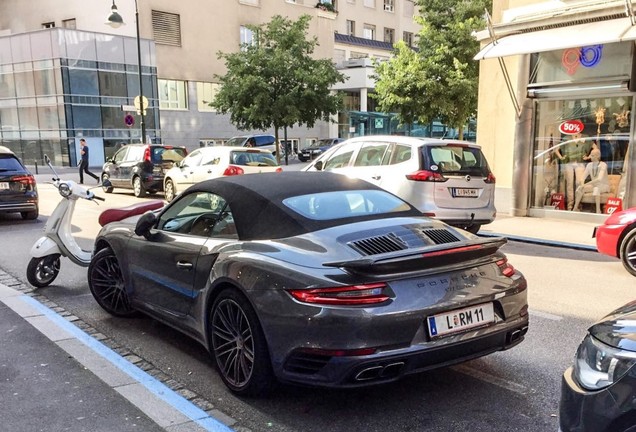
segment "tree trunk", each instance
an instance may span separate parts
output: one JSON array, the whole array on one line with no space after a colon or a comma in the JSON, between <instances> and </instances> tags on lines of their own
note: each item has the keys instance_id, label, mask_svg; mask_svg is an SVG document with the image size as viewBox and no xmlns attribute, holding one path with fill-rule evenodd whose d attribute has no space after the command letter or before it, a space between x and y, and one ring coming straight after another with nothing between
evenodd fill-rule
<instances>
[{"instance_id":1,"label":"tree trunk","mask_svg":"<svg viewBox=\"0 0 636 432\"><path fill-rule=\"evenodd\" d=\"M276 124L275 126L274 124L275 147L276 158L278 165L281 165L280 154L280 149L279 138L278 131L279 133L279 128Z\"/></svg>"}]
</instances>

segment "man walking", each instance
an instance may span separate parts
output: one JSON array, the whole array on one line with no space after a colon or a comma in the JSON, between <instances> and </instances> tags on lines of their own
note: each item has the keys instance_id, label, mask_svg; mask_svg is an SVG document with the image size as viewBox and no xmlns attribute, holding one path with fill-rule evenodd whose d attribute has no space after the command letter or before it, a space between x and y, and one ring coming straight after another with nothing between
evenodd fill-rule
<instances>
[{"instance_id":1,"label":"man walking","mask_svg":"<svg viewBox=\"0 0 636 432\"><path fill-rule=\"evenodd\" d=\"M80 147L81 145L80 152L81 158L79 166L79 170L80 184L83 184L83 174L84 172L89 175L95 179L99 182L99 177L89 171L88 166L89 168L89 149L84 138L80 138Z\"/></svg>"}]
</instances>

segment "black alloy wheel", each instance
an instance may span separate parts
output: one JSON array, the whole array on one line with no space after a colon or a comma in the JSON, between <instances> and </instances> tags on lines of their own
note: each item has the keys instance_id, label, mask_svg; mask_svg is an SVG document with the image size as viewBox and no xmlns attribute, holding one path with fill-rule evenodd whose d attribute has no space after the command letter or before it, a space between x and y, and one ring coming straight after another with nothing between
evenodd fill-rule
<instances>
[{"instance_id":1,"label":"black alloy wheel","mask_svg":"<svg viewBox=\"0 0 636 432\"><path fill-rule=\"evenodd\" d=\"M636 227L631 229L627 234L621 243L620 250L620 257L623 264L625 268L628 272L634 276L636 276Z\"/></svg>"},{"instance_id":2,"label":"black alloy wheel","mask_svg":"<svg viewBox=\"0 0 636 432\"><path fill-rule=\"evenodd\" d=\"M95 254L91 260L88 271L88 282L91 293L97 302L104 310L112 315L122 317L130 317L139 314L131 306L125 283L118 260L111 248L104 248Z\"/></svg>"},{"instance_id":3,"label":"black alloy wheel","mask_svg":"<svg viewBox=\"0 0 636 432\"><path fill-rule=\"evenodd\" d=\"M27 267L27 279L31 285L37 288L42 288L48 286L55 280L59 273L60 269L60 254L54 254L31 259Z\"/></svg>"},{"instance_id":4,"label":"black alloy wheel","mask_svg":"<svg viewBox=\"0 0 636 432\"><path fill-rule=\"evenodd\" d=\"M258 396L270 390L275 382L265 338L255 313L247 300L239 293L232 289L227 289L219 294L210 313L209 326L209 332L211 343L211 352L223 380L227 387L235 393L242 396Z\"/></svg>"}]
</instances>

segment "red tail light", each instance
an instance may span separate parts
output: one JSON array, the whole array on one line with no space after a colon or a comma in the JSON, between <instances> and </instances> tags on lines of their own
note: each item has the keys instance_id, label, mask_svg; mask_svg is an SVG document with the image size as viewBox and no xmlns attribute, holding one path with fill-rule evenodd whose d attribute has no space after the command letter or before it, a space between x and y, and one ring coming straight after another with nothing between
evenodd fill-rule
<instances>
[{"instance_id":1,"label":"red tail light","mask_svg":"<svg viewBox=\"0 0 636 432\"><path fill-rule=\"evenodd\" d=\"M327 305L337 305L348 306L371 305L381 303L386 301L390 298L385 292L387 285L382 282L380 283L375 283L349 286L313 289L306 290L306 289L289 290L288 292L297 300L304 303Z\"/></svg>"},{"instance_id":2,"label":"red tail light","mask_svg":"<svg viewBox=\"0 0 636 432\"><path fill-rule=\"evenodd\" d=\"M229 165L222 174L225 176L241 175L244 174L244 170L241 167L233 165Z\"/></svg>"},{"instance_id":3,"label":"red tail light","mask_svg":"<svg viewBox=\"0 0 636 432\"><path fill-rule=\"evenodd\" d=\"M453 248L430 252L421 254L423 257L427 258L452 254L470 251L482 249L482 245L472 245L470 246L466 246Z\"/></svg>"},{"instance_id":4,"label":"red tail light","mask_svg":"<svg viewBox=\"0 0 636 432\"><path fill-rule=\"evenodd\" d=\"M420 170L406 175L406 178L410 180L417 181L446 182L447 180L441 173L427 170Z\"/></svg>"},{"instance_id":5,"label":"red tail light","mask_svg":"<svg viewBox=\"0 0 636 432\"><path fill-rule=\"evenodd\" d=\"M11 177L11 180L17 182L21 183L28 186L31 185L35 185L36 183L34 176L30 175L23 175L19 176L15 176Z\"/></svg>"},{"instance_id":6,"label":"red tail light","mask_svg":"<svg viewBox=\"0 0 636 432\"><path fill-rule=\"evenodd\" d=\"M278 167L280 168L277 168L275 172L283 172L283 171L282 167Z\"/></svg>"},{"instance_id":7,"label":"red tail light","mask_svg":"<svg viewBox=\"0 0 636 432\"><path fill-rule=\"evenodd\" d=\"M147 162L151 162L150 146L146 146L144 152L144 161Z\"/></svg>"},{"instance_id":8,"label":"red tail light","mask_svg":"<svg viewBox=\"0 0 636 432\"><path fill-rule=\"evenodd\" d=\"M511 277L515 274L515 270L513 266L509 264L507 258L503 258L496 263L502 272L503 275L507 277Z\"/></svg>"},{"instance_id":9,"label":"red tail light","mask_svg":"<svg viewBox=\"0 0 636 432\"><path fill-rule=\"evenodd\" d=\"M496 182L496 178L495 177L492 173L493 172L489 172L489 173L484 181L486 183L493 184Z\"/></svg>"}]
</instances>

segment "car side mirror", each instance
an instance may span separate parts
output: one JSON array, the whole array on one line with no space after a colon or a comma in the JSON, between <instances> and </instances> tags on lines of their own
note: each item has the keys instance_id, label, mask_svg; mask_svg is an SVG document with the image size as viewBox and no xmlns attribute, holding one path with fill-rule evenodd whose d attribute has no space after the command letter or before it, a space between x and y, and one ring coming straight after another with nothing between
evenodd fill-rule
<instances>
[{"instance_id":1,"label":"car side mirror","mask_svg":"<svg viewBox=\"0 0 636 432\"><path fill-rule=\"evenodd\" d=\"M151 236L150 235L150 231L155 224L156 224L158 219L156 214L153 212L147 212L141 216L137 222L136 226L134 231L136 235L144 237L149 240Z\"/></svg>"},{"instance_id":2,"label":"car side mirror","mask_svg":"<svg viewBox=\"0 0 636 432\"><path fill-rule=\"evenodd\" d=\"M319 161L315 163L314 168L319 171L322 171L323 167L323 161Z\"/></svg>"}]
</instances>

